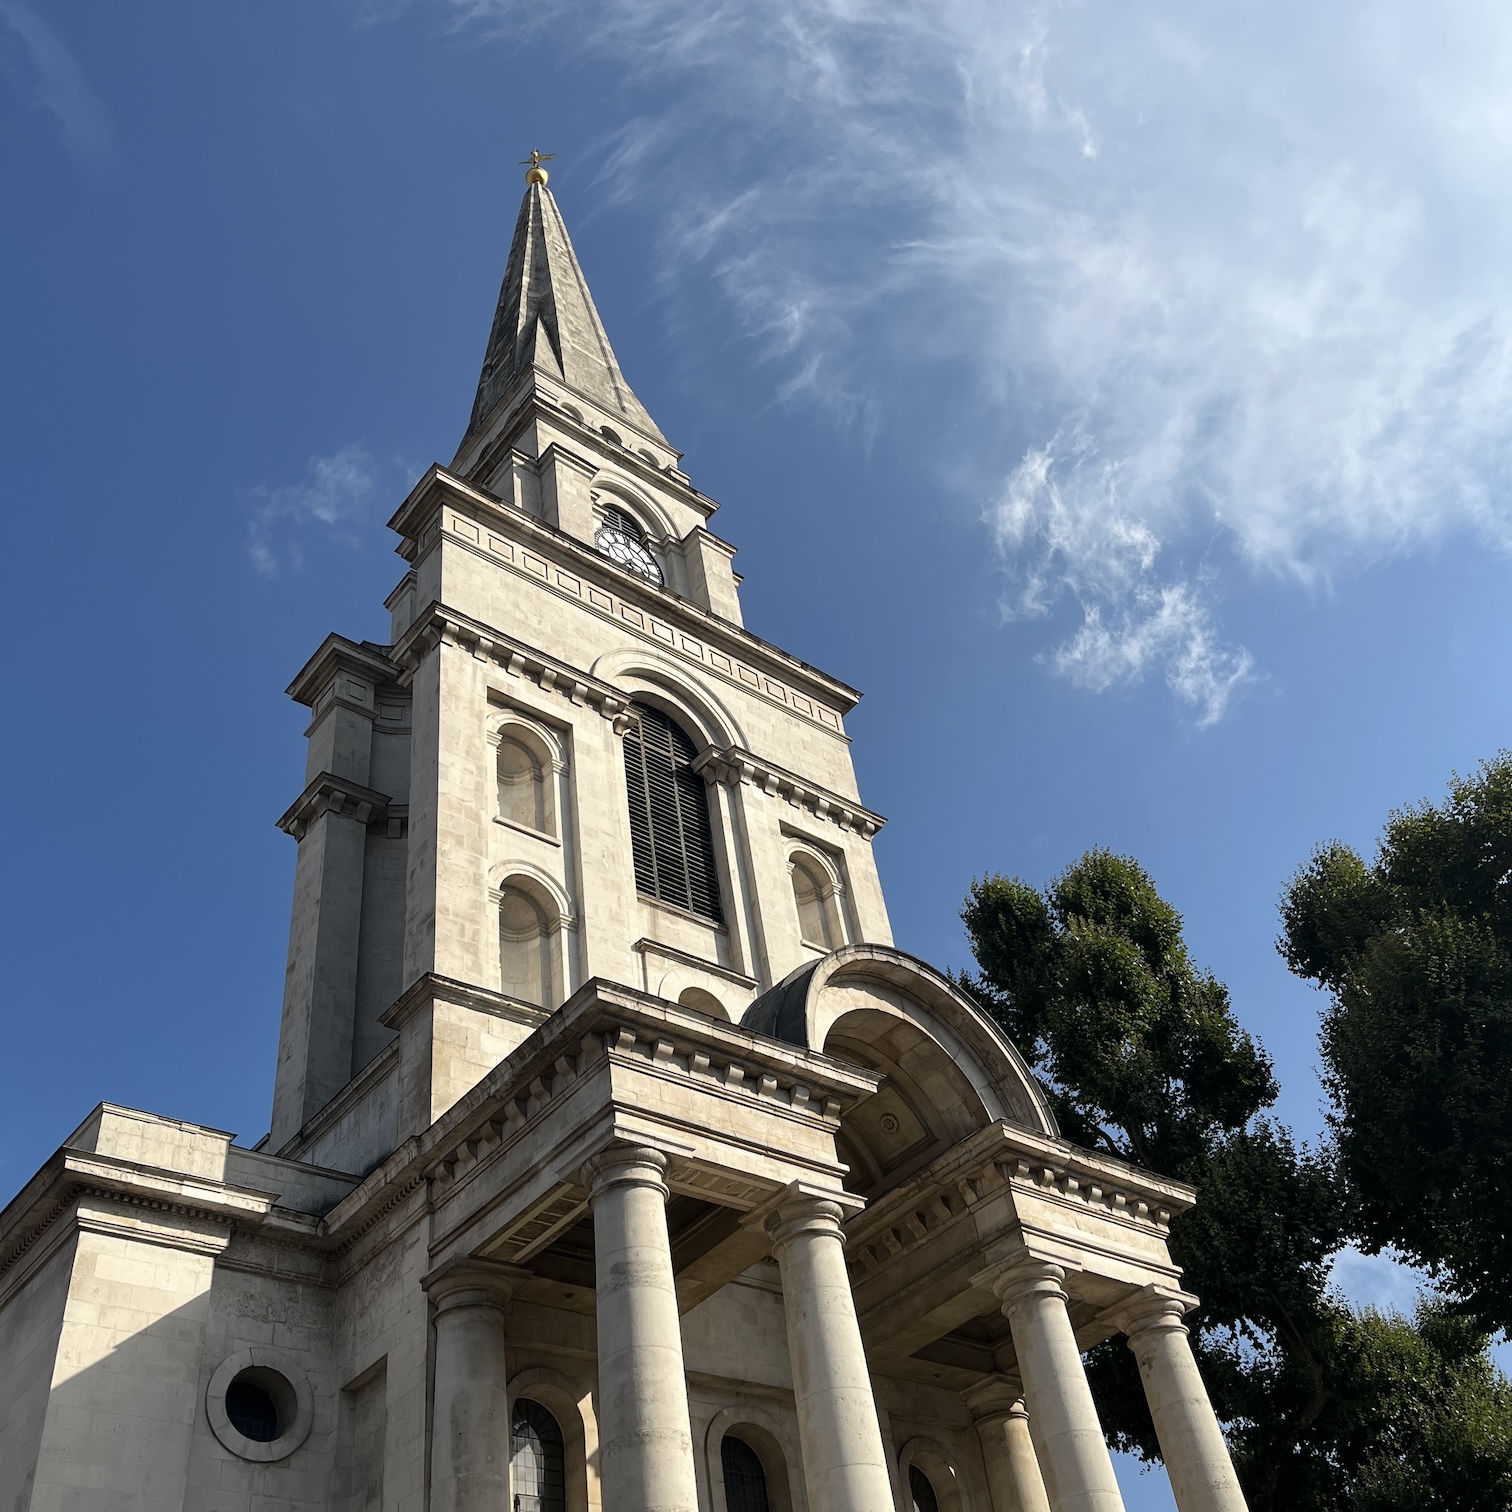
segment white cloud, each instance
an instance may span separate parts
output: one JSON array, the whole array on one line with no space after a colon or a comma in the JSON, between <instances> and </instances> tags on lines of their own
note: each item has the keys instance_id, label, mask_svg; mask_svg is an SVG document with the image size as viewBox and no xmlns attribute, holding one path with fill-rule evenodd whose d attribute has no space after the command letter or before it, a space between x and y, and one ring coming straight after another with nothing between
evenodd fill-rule
<instances>
[{"instance_id":1,"label":"white cloud","mask_svg":"<svg viewBox=\"0 0 1512 1512\"><path fill-rule=\"evenodd\" d=\"M1046 655L1047 665L1093 689L1160 672L1202 721L1216 718L1251 663L1220 631L1225 586L1243 572L1308 586L1465 531L1501 550L1512 544L1512 104L1512 11L1489 0L1351 0L1198 7L1161 0L1137 8L1090 0L1008 6L997 0L774 0L762 6L683 0L576 0L570 33L616 59L633 115L610 159L628 194L662 197L669 267L700 261L787 370L789 388L874 424L903 415L926 386L936 398L962 356L972 371L952 395L995 447L1015 443L1005 483L981 484L1007 575L1006 606L1021 615L1079 604L1082 626ZM507 32L527 11L511 0L446 0L454 23Z\"/></svg>"},{"instance_id":2,"label":"white cloud","mask_svg":"<svg viewBox=\"0 0 1512 1512\"><path fill-rule=\"evenodd\" d=\"M301 482L274 487L260 486L250 491L251 508L246 540L248 555L258 572L271 576L303 566L303 538L312 525L344 535L348 526L363 517L377 487L377 469L365 447L354 443L327 456L312 458Z\"/></svg>"},{"instance_id":3,"label":"white cloud","mask_svg":"<svg viewBox=\"0 0 1512 1512\"><path fill-rule=\"evenodd\" d=\"M115 156L115 135L106 107L89 82L79 64L49 25L19 0L0 0L0 43L7 32L22 44L30 71L29 87L35 103L53 115L60 125L66 148L77 161L88 167L106 167Z\"/></svg>"}]
</instances>

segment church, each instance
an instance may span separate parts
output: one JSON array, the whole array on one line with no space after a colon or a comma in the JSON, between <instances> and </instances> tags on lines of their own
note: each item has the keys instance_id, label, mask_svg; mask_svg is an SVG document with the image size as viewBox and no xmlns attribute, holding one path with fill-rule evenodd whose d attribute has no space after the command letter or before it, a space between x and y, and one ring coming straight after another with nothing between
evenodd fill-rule
<instances>
[{"instance_id":1,"label":"church","mask_svg":"<svg viewBox=\"0 0 1512 1512\"><path fill-rule=\"evenodd\" d=\"M1120 1512L1123 1505L1080 1353L1122 1335L1137 1358L1179 1512L1242 1512L1244 1502L1181 1321L1192 1307L1166 1243L1193 1190L1066 1142L1021 1054L941 973L894 946L872 846L883 820L858 795L845 725L858 692L743 627L733 547L710 528L716 510L624 378L539 162L530 168L471 416L453 462L427 470L390 520L405 569L388 597L388 644L328 636L288 689L309 714L305 783L278 823L298 849L270 1132L250 1149L222 1131L106 1103L97 1107L0 1215L0 1508L18 1512Z\"/></svg>"}]
</instances>

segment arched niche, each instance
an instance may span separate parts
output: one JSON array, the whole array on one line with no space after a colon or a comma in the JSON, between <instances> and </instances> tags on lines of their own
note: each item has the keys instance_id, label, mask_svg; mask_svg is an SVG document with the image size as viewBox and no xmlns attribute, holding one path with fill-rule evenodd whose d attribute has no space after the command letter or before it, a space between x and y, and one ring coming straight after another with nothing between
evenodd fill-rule
<instances>
[{"instance_id":1,"label":"arched niche","mask_svg":"<svg viewBox=\"0 0 1512 1512\"><path fill-rule=\"evenodd\" d=\"M838 869L830 858L807 845L790 848L788 856L788 870L801 944L825 953L845 944L849 937L844 904L844 889Z\"/></svg>"},{"instance_id":2,"label":"arched niche","mask_svg":"<svg viewBox=\"0 0 1512 1512\"><path fill-rule=\"evenodd\" d=\"M495 709L490 717L488 739L494 750L496 817L519 828L549 837L557 837L563 794L560 790L567 771L566 753L561 733L513 708Z\"/></svg>"},{"instance_id":3,"label":"arched niche","mask_svg":"<svg viewBox=\"0 0 1512 1512\"><path fill-rule=\"evenodd\" d=\"M918 959L888 946L852 944L800 968L755 1001L742 1017L742 1026L883 1073L880 1089L849 1112L836 1143L840 1155L852 1168L851 1186L864 1194L896 1182L988 1123L1006 1121L1055 1138L1057 1129L1045 1095L1015 1048L950 982Z\"/></svg>"},{"instance_id":4,"label":"arched niche","mask_svg":"<svg viewBox=\"0 0 1512 1512\"><path fill-rule=\"evenodd\" d=\"M567 932L573 922L566 911L566 901L551 881L533 870L508 869L491 890L497 917L500 991L507 996L553 1011L567 996L571 987Z\"/></svg>"}]
</instances>

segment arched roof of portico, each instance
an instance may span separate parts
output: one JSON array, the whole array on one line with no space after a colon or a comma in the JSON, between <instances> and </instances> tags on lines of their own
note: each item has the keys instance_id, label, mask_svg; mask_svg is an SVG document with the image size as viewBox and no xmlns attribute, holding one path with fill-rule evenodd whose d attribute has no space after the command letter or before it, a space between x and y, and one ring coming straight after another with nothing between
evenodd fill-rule
<instances>
[{"instance_id":1,"label":"arched roof of portico","mask_svg":"<svg viewBox=\"0 0 1512 1512\"><path fill-rule=\"evenodd\" d=\"M845 946L801 967L756 999L740 1020L743 1027L799 1046L848 1058L843 1044L830 1047L831 1036L862 1045L889 1019L909 1025L938 1046L966 1082L980 1107L971 1121L982 1124L1000 1119L1058 1138L1057 1124L1043 1090L1009 1039L946 978L919 959L888 945L858 944Z\"/></svg>"}]
</instances>

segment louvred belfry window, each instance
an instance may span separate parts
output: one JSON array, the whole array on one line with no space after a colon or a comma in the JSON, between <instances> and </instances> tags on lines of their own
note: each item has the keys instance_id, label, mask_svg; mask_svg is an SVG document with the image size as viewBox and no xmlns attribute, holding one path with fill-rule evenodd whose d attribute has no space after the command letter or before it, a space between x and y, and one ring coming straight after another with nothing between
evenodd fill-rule
<instances>
[{"instance_id":1,"label":"louvred belfry window","mask_svg":"<svg viewBox=\"0 0 1512 1512\"><path fill-rule=\"evenodd\" d=\"M691 767L696 751L686 734L666 716L650 706L631 704L633 721L623 738L636 886L640 893L722 923L722 914L705 782Z\"/></svg>"}]
</instances>

